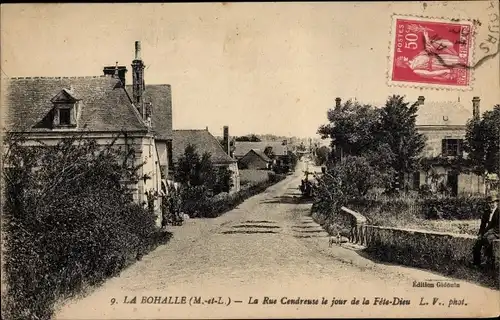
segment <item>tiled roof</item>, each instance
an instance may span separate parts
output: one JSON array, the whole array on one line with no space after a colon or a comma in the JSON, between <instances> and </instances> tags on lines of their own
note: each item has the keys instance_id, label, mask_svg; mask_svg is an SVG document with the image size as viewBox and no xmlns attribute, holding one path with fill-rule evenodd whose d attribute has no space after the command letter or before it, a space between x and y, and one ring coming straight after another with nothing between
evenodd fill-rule
<instances>
[{"instance_id":1,"label":"tiled roof","mask_svg":"<svg viewBox=\"0 0 500 320\"><path fill-rule=\"evenodd\" d=\"M118 132L122 130L129 131L143 131L147 129L138 112L133 106L126 92L120 85L120 80L109 76L101 76L97 77L44 77L22 78L2 78L2 90L5 94L2 101L2 105L7 111L5 125L7 130L20 132L47 131L52 130L45 124L53 107L51 99L63 90L72 88L71 93L80 100L80 114L78 122L78 128L85 128L89 131L97 131Z\"/></svg>"},{"instance_id":2,"label":"tiled roof","mask_svg":"<svg viewBox=\"0 0 500 320\"><path fill-rule=\"evenodd\" d=\"M172 139L172 103L171 86L167 84L161 84L159 85L147 85L144 94L144 102L152 102L152 121L153 129L159 140L167 140ZM126 85L126 90L132 98L132 85Z\"/></svg>"},{"instance_id":3,"label":"tiled roof","mask_svg":"<svg viewBox=\"0 0 500 320\"><path fill-rule=\"evenodd\" d=\"M466 125L467 121L472 117L472 112L470 111L458 102L449 101L447 102L426 102L418 107L416 122L416 126L425 126Z\"/></svg>"},{"instance_id":4,"label":"tiled roof","mask_svg":"<svg viewBox=\"0 0 500 320\"><path fill-rule=\"evenodd\" d=\"M282 142L270 141L253 142L243 141L235 141L235 149L233 153L235 157L241 157L247 154L251 150L259 151L264 152L267 147L272 147L272 150L276 156L286 155L286 146L282 145Z\"/></svg>"},{"instance_id":5,"label":"tiled roof","mask_svg":"<svg viewBox=\"0 0 500 320\"><path fill-rule=\"evenodd\" d=\"M236 160L230 157L224 151L218 140L207 130L173 130L172 152L173 156L173 161L177 162L179 158L183 155L186 148L189 144L194 145L200 156L206 152L210 152L212 162L218 164L224 164L236 162Z\"/></svg>"},{"instance_id":6,"label":"tiled roof","mask_svg":"<svg viewBox=\"0 0 500 320\"><path fill-rule=\"evenodd\" d=\"M267 162L271 162L272 161L263 151L257 150L256 150L253 149L248 152L253 152L257 155L263 160Z\"/></svg>"}]
</instances>

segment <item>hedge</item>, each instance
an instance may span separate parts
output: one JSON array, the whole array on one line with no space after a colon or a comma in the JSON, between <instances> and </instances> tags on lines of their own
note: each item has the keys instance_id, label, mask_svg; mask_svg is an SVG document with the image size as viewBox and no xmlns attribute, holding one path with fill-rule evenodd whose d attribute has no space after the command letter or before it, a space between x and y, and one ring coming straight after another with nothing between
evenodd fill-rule
<instances>
[{"instance_id":1,"label":"hedge","mask_svg":"<svg viewBox=\"0 0 500 320\"><path fill-rule=\"evenodd\" d=\"M489 206L487 202L486 198L470 197L459 197L455 198L446 198L436 199L430 198L422 200L422 213L426 219L437 219L460 220L480 219L483 213L488 210Z\"/></svg>"},{"instance_id":2,"label":"hedge","mask_svg":"<svg viewBox=\"0 0 500 320\"><path fill-rule=\"evenodd\" d=\"M352 209L361 213L371 220L371 223L375 225L386 225L387 218L394 218L402 220L425 219L432 220L436 219L459 220L467 220L480 219L482 215L489 207L485 197L450 197L448 198L432 198L414 199L396 198L383 200L375 199L358 199L350 200L347 206Z\"/></svg>"},{"instance_id":3,"label":"hedge","mask_svg":"<svg viewBox=\"0 0 500 320\"><path fill-rule=\"evenodd\" d=\"M212 198L205 201L200 205L199 209L200 210L189 215L192 217L209 218L218 217L224 213L233 209L246 200L251 197L262 192L270 186L285 179L287 175L271 173L270 171L267 181L257 183L253 183L245 186L239 191L233 194L226 194L225 196Z\"/></svg>"},{"instance_id":4,"label":"hedge","mask_svg":"<svg viewBox=\"0 0 500 320\"><path fill-rule=\"evenodd\" d=\"M58 300L76 295L88 285L95 285L114 275L157 245L168 241L170 234L159 230L155 224L155 217L150 211L133 202L127 188L119 182L128 169L123 167L119 151L112 149L103 150L92 140L68 139L51 148L32 149L24 147L16 141L8 140L9 152L6 161L10 168L3 173L6 181L3 223L5 227L5 254L2 258L5 263L6 293L2 311L2 319L51 319L53 307Z\"/></svg>"}]
</instances>

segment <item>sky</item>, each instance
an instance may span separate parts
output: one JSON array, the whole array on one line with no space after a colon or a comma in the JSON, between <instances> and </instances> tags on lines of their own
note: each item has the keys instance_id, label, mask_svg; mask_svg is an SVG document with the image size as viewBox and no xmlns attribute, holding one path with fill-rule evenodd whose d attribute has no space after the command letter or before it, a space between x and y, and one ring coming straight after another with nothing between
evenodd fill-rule
<instances>
[{"instance_id":1,"label":"sky","mask_svg":"<svg viewBox=\"0 0 500 320\"><path fill-rule=\"evenodd\" d=\"M326 111L335 105L335 97L382 105L390 94L406 95L408 101L415 101L419 95L424 95L427 101L461 101L464 106L472 110L472 96L481 96L481 111L490 109L500 102L499 56L490 59L473 71L474 83L472 91L392 87L387 86L387 72L392 33L391 14L398 14L480 20L481 24L475 36L475 61L486 54L478 47L488 36L489 13L498 13L498 3L494 2L495 9L488 9L492 2L479 1L436 2L406 2L264 3L88 4L9 4L1 6L1 61L2 77L53 76L82 76L101 75L103 66L118 63L128 67L127 83L131 83L131 63L134 58L134 42L141 41L146 84L170 84L173 90L173 129L199 129L207 127L213 135L221 135L223 125L229 125L231 135L254 133L317 138L316 129L327 122Z\"/></svg>"}]
</instances>

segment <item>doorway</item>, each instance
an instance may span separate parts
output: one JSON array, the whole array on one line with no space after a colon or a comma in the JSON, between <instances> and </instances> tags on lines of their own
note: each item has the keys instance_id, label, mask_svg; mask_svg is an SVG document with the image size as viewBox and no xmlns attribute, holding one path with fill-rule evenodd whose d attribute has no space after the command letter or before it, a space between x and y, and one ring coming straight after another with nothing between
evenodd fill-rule
<instances>
[{"instance_id":1,"label":"doorway","mask_svg":"<svg viewBox=\"0 0 500 320\"><path fill-rule=\"evenodd\" d=\"M458 173L451 171L450 170L447 174L447 185L450 191L451 195L451 196L456 197L458 194Z\"/></svg>"}]
</instances>

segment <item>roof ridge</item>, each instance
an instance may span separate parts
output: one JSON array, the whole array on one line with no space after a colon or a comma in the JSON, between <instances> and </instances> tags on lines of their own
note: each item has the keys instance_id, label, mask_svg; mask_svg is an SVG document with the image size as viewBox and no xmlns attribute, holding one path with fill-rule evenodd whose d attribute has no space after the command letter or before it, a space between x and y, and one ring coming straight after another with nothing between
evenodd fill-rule
<instances>
[{"instance_id":1,"label":"roof ridge","mask_svg":"<svg viewBox=\"0 0 500 320\"><path fill-rule=\"evenodd\" d=\"M53 76L49 77L45 76L27 77L6 77L6 79L13 80L32 80L59 79L82 79L101 78L105 78L108 76L104 75L100 75L98 76Z\"/></svg>"}]
</instances>

